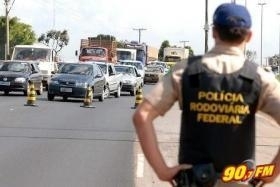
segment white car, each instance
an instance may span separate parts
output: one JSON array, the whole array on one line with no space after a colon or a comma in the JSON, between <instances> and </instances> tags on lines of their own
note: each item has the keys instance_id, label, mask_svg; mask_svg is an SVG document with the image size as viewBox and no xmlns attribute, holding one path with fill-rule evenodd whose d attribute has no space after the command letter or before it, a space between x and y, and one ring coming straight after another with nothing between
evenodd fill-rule
<instances>
[{"instance_id":1,"label":"white car","mask_svg":"<svg viewBox=\"0 0 280 187\"><path fill-rule=\"evenodd\" d=\"M129 92L131 96L135 96L136 94L137 89L141 88L143 84L143 80L140 75L135 66L127 65L115 65L116 72L120 74L122 74L122 89L121 91L125 92Z\"/></svg>"},{"instance_id":2,"label":"white car","mask_svg":"<svg viewBox=\"0 0 280 187\"><path fill-rule=\"evenodd\" d=\"M168 65L164 62L160 61L152 61L148 63L150 64L148 65L159 65L163 67L164 69L164 74L167 74L168 73L170 69Z\"/></svg>"},{"instance_id":3,"label":"white car","mask_svg":"<svg viewBox=\"0 0 280 187\"><path fill-rule=\"evenodd\" d=\"M118 64L127 65L131 65L136 67L138 71L141 76L142 79L144 79L145 73L145 71L143 63L140 61L126 60L122 60L118 62L120 63Z\"/></svg>"}]
</instances>

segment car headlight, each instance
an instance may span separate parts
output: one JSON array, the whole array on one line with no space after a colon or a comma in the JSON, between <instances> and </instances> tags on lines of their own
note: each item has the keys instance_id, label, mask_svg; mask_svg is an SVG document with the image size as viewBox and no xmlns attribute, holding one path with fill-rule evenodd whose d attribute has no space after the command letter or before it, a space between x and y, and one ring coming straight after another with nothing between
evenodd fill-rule
<instances>
[{"instance_id":1,"label":"car headlight","mask_svg":"<svg viewBox=\"0 0 280 187\"><path fill-rule=\"evenodd\" d=\"M83 82L77 82L76 85L78 87L83 87L84 88L88 86L88 84Z\"/></svg>"},{"instance_id":2,"label":"car headlight","mask_svg":"<svg viewBox=\"0 0 280 187\"><path fill-rule=\"evenodd\" d=\"M19 83L23 83L26 82L26 79L22 77L18 77L20 78L16 78L15 81L15 82Z\"/></svg>"}]
</instances>

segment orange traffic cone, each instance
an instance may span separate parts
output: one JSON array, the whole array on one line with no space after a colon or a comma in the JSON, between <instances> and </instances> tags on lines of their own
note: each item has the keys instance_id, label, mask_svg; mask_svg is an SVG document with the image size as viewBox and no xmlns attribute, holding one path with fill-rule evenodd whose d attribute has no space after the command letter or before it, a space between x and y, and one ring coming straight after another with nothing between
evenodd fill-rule
<instances>
[{"instance_id":1,"label":"orange traffic cone","mask_svg":"<svg viewBox=\"0 0 280 187\"><path fill-rule=\"evenodd\" d=\"M85 96L83 103L84 104L80 107L91 108L96 108L92 105L93 99L93 89L89 86L88 85Z\"/></svg>"},{"instance_id":2,"label":"orange traffic cone","mask_svg":"<svg viewBox=\"0 0 280 187\"><path fill-rule=\"evenodd\" d=\"M34 83L31 81L28 82L27 93L27 104L26 102L25 106L39 106L35 104L36 100L36 93Z\"/></svg>"},{"instance_id":3,"label":"orange traffic cone","mask_svg":"<svg viewBox=\"0 0 280 187\"><path fill-rule=\"evenodd\" d=\"M135 104L133 108L136 109L139 104L142 103L143 99L142 89L140 88L136 91Z\"/></svg>"}]
</instances>

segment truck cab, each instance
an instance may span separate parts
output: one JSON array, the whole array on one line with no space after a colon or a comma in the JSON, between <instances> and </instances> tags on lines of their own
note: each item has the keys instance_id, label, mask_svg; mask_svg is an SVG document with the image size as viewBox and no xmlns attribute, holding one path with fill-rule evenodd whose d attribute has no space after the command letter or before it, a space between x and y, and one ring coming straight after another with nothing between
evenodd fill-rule
<instances>
[{"instance_id":1,"label":"truck cab","mask_svg":"<svg viewBox=\"0 0 280 187\"><path fill-rule=\"evenodd\" d=\"M100 47L85 47L81 49L81 52L79 56L79 61L108 61L108 50L106 48Z\"/></svg>"},{"instance_id":2,"label":"truck cab","mask_svg":"<svg viewBox=\"0 0 280 187\"><path fill-rule=\"evenodd\" d=\"M184 59L188 58L189 54L189 50L185 48L173 47L167 47L165 48L164 49L164 62L166 62L166 64L170 67L174 66L176 63L182 61Z\"/></svg>"},{"instance_id":3,"label":"truck cab","mask_svg":"<svg viewBox=\"0 0 280 187\"><path fill-rule=\"evenodd\" d=\"M43 76L43 82L42 80L43 85L47 90L48 84L49 82L53 72L57 71L57 65L55 61L54 60L54 51L49 47L41 45L16 45L14 48L11 59L12 60L28 61L37 62L38 65Z\"/></svg>"}]
</instances>

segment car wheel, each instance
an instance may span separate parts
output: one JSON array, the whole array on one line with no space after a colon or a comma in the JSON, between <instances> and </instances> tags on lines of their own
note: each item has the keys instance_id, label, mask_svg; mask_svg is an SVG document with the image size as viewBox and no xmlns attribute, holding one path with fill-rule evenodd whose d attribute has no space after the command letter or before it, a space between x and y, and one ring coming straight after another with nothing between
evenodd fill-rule
<instances>
[{"instance_id":1,"label":"car wheel","mask_svg":"<svg viewBox=\"0 0 280 187\"><path fill-rule=\"evenodd\" d=\"M109 86L107 85L106 84L104 91L104 98L108 98L110 94Z\"/></svg>"},{"instance_id":2,"label":"car wheel","mask_svg":"<svg viewBox=\"0 0 280 187\"><path fill-rule=\"evenodd\" d=\"M37 95L42 95L43 93L43 84L41 82L39 89L40 90L36 90Z\"/></svg>"},{"instance_id":3,"label":"car wheel","mask_svg":"<svg viewBox=\"0 0 280 187\"><path fill-rule=\"evenodd\" d=\"M115 92L115 97L118 98L120 97L121 93L121 86L119 85L117 89L117 92Z\"/></svg>"},{"instance_id":4,"label":"car wheel","mask_svg":"<svg viewBox=\"0 0 280 187\"><path fill-rule=\"evenodd\" d=\"M100 97L99 96L99 101L102 102L103 102L105 98L104 97L104 89L103 91Z\"/></svg>"},{"instance_id":5,"label":"car wheel","mask_svg":"<svg viewBox=\"0 0 280 187\"><path fill-rule=\"evenodd\" d=\"M23 92L24 96L27 96L27 90L26 90L24 91Z\"/></svg>"},{"instance_id":6,"label":"car wheel","mask_svg":"<svg viewBox=\"0 0 280 187\"><path fill-rule=\"evenodd\" d=\"M4 95L9 95L9 91L7 90L5 90L4 93Z\"/></svg>"},{"instance_id":7,"label":"car wheel","mask_svg":"<svg viewBox=\"0 0 280 187\"><path fill-rule=\"evenodd\" d=\"M68 97L67 96L63 96L63 101L67 101Z\"/></svg>"},{"instance_id":8,"label":"car wheel","mask_svg":"<svg viewBox=\"0 0 280 187\"><path fill-rule=\"evenodd\" d=\"M48 92L47 97L47 98L49 101L53 101L55 96L53 94L49 94Z\"/></svg>"}]
</instances>

